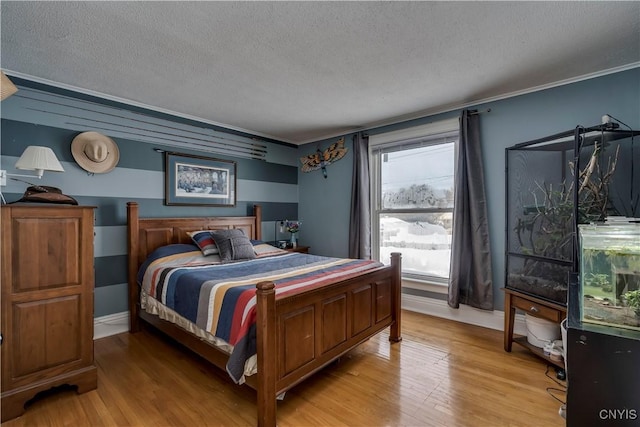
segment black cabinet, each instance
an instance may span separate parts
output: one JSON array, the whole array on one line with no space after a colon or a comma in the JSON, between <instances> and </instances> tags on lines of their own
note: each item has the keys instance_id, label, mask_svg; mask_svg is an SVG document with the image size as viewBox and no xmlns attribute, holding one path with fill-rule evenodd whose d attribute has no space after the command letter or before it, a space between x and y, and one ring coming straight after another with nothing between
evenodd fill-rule
<instances>
[{"instance_id":1,"label":"black cabinet","mask_svg":"<svg viewBox=\"0 0 640 427\"><path fill-rule=\"evenodd\" d=\"M567 411L566 415L567 427L600 426L612 427L623 426L640 426L640 331L585 323L580 322L579 289L578 281L574 278L570 283L568 301L567 356Z\"/></svg>"}]
</instances>

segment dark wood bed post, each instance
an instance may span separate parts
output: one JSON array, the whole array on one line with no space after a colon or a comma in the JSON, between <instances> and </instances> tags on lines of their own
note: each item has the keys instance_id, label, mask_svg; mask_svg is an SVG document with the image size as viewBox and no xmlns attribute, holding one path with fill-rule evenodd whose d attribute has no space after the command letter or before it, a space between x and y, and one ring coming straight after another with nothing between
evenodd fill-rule
<instances>
[{"instance_id":1,"label":"dark wood bed post","mask_svg":"<svg viewBox=\"0 0 640 427\"><path fill-rule=\"evenodd\" d=\"M138 267L137 262L139 248L138 235L139 225L138 202L127 202L127 220L128 225L127 229L128 239L128 276L129 284L128 289L130 324L130 332L137 332L140 326L138 312L140 298L138 292L138 287L130 285L137 282L136 276Z\"/></svg>"},{"instance_id":2,"label":"dark wood bed post","mask_svg":"<svg viewBox=\"0 0 640 427\"><path fill-rule=\"evenodd\" d=\"M391 255L391 265L394 271L392 276L394 282L392 287L393 291L392 300L392 310L394 314L394 320L390 328L389 342L398 342L402 340L401 333L401 258L401 253L393 252Z\"/></svg>"},{"instance_id":3,"label":"dark wood bed post","mask_svg":"<svg viewBox=\"0 0 640 427\"><path fill-rule=\"evenodd\" d=\"M276 318L275 285L272 281L259 282L256 286L257 311L256 328L257 372L257 423L259 427L276 427L276 421L276 369Z\"/></svg>"}]
</instances>

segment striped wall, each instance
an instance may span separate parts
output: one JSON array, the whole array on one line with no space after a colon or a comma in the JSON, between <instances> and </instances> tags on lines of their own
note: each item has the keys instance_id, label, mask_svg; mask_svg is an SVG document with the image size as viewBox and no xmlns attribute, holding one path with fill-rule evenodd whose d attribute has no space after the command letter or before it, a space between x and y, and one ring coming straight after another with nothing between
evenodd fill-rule
<instances>
[{"instance_id":1,"label":"striped wall","mask_svg":"<svg viewBox=\"0 0 640 427\"><path fill-rule=\"evenodd\" d=\"M70 151L70 141L81 129L49 115L18 110L19 99L16 94L1 103L1 167L12 172L15 161L28 144L50 145L65 167L63 174L46 173L41 184L59 186L64 192L77 198L81 204L97 206L95 247L96 283L96 318L127 311L126 280L126 201L133 200L140 202L142 216L229 215L246 215L255 202L263 206L263 235L266 241L273 237L275 220L301 218L304 222L300 236L302 243L311 246L314 254L330 256L347 256L352 163L352 134L345 135L348 152L344 159L329 166L327 179L320 172L299 173L297 167L298 157L334 142L338 138L306 144L299 148L273 141L266 141L267 151L266 161L232 158L220 154L214 157L238 161L238 204L233 208L171 207L163 205L164 160L153 148L166 148L161 142L111 135L119 146L121 157L117 168L109 174L89 176L75 164ZM495 309L502 310L505 263L504 250L505 175L504 150L513 144L571 129L577 125L591 126L599 123L603 114L611 114L635 129L640 128L640 67L629 70L552 88L479 104L471 107L492 112L481 115L481 134L489 214ZM455 117L459 111L449 112L370 130L370 135ZM408 308L420 311L412 299L442 300L439 293L406 286L402 304L409 302ZM11 182L1 189L9 201L17 200L27 184ZM431 306L424 308L425 312L457 319L454 313L463 311L450 309L443 305L436 310ZM113 101L104 101L103 106L115 107ZM166 124L173 124L172 118L162 116ZM203 154L185 149L184 153Z\"/></svg>"},{"instance_id":2,"label":"striped wall","mask_svg":"<svg viewBox=\"0 0 640 427\"><path fill-rule=\"evenodd\" d=\"M126 205L127 201L137 201L140 206L140 215L157 217L243 215L251 214L253 205L260 204L263 209L262 231L264 240L273 239L276 219L296 219L298 214L298 173L296 163L298 156L298 147L272 141L262 141L267 151L266 161L202 152L190 149L181 149L156 141L145 141L121 137L103 132L116 141L120 152L120 160L115 170L106 174L90 175L75 163L70 150L71 141L81 131L90 129L92 113L84 114L83 128L67 124L65 120L52 121L50 116L33 113L33 100L29 109L24 108L23 99L11 97L2 102L0 166L9 173L30 173L14 169L14 164L28 145L43 145L52 148L65 169L65 173L45 172L42 180L23 178L30 182L57 187L83 205L95 206L95 308L94 317L101 317L127 311ZM164 206L164 155L154 149L192 154L235 161L237 165L236 207ZM8 203L19 199L29 184L9 179L7 185L1 188L4 197ZM175 123L165 117L153 118L156 122L174 127ZM52 95L60 97L59 93L52 89ZM119 114L123 107L118 106Z\"/></svg>"}]
</instances>

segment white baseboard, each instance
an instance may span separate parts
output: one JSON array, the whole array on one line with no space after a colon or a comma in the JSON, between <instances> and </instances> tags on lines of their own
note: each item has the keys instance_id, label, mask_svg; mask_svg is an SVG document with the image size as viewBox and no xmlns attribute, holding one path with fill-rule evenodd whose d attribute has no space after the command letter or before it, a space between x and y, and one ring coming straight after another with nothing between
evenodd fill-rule
<instances>
[{"instance_id":1,"label":"white baseboard","mask_svg":"<svg viewBox=\"0 0 640 427\"><path fill-rule=\"evenodd\" d=\"M109 315L94 318L94 340L129 331L129 311L124 312L116 313Z\"/></svg>"},{"instance_id":2,"label":"white baseboard","mask_svg":"<svg viewBox=\"0 0 640 427\"><path fill-rule=\"evenodd\" d=\"M453 309L443 300L439 300L407 294L402 294L402 308L408 310L470 324L502 331L504 327L504 311L489 311L477 309L461 304L459 309ZM129 311L94 318L94 340L129 331ZM526 335L526 327L524 315L516 314L514 329L514 334Z\"/></svg>"},{"instance_id":3,"label":"white baseboard","mask_svg":"<svg viewBox=\"0 0 640 427\"><path fill-rule=\"evenodd\" d=\"M402 294L402 308L408 310L461 322L502 331L504 330L504 312L500 311L492 311L482 310L461 304L458 309L454 309L448 306L447 301L423 297L407 294ZM520 335L526 335L526 327L524 314L516 314L514 325L514 333Z\"/></svg>"}]
</instances>

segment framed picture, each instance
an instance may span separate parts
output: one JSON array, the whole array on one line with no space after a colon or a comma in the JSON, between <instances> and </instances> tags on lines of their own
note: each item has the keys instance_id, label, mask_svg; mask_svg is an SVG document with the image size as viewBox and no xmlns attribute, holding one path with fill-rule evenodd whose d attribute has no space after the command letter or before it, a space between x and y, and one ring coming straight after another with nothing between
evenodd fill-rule
<instances>
[{"instance_id":1,"label":"framed picture","mask_svg":"<svg viewBox=\"0 0 640 427\"><path fill-rule=\"evenodd\" d=\"M165 205L220 206L235 207L236 199L236 162L193 155L168 152L165 155Z\"/></svg>"}]
</instances>

